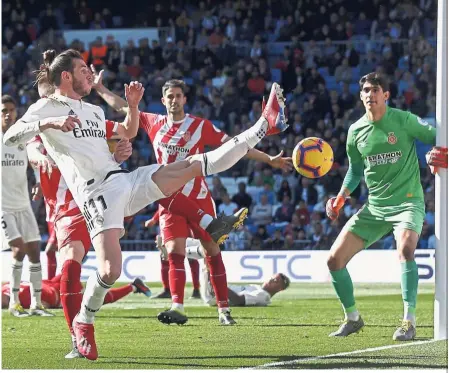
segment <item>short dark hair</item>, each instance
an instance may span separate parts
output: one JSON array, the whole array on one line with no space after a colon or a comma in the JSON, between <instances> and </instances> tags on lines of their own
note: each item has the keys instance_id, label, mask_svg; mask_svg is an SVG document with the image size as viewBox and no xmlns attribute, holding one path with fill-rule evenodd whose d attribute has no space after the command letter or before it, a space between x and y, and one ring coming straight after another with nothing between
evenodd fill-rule
<instances>
[{"instance_id":1,"label":"short dark hair","mask_svg":"<svg viewBox=\"0 0 449 373\"><path fill-rule=\"evenodd\" d=\"M380 86L384 92L390 91L389 90L389 85L385 76L381 74L376 72L372 72L362 77L359 82L360 90L364 89L363 88L363 85L367 82L373 85Z\"/></svg>"},{"instance_id":2,"label":"short dark hair","mask_svg":"<svg viewBox=\"0 0 449 373\"><path fill-rule=\"evenodd\" d=\"M284 286L284 290L288 288L290 284L290 279L285 274L281 273L279 274L283 282Z\"/></svg>"},{"instance_id":3,"label":"short dark hair","mask_svg":"<svg viewBox=\"0 0 449 373\"><path fill-rule=\"evenodd\" d=\"M17 106L16 102L12 96L8 95L3 95L2 98L2 104L5 104L10 103L17 107Z\"/></svg>"},{"instance_id":4,"label":"short dark hair","mask_svg":"<svg viewBox=\"0 0 449 373\"><path fill-rule=\"evenodd\" d=\"M184 81L176 79L172 79L165 82L162 88L162 94L165 95L165 93L168 89L173 88L180 88L182 91L184 95L186 90L186 85Z\"/></svg>"}]
</instances>

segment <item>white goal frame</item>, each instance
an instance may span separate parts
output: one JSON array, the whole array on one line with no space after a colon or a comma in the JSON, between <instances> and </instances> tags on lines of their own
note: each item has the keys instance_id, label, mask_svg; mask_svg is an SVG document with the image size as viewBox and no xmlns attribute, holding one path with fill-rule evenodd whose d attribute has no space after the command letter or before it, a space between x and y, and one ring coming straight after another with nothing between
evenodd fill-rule
<instances>
[{"instance_id":1,"label":"white goal frame","mask_svg":"<svg viewBox=\"0 0 449 373\"><path fill-rule=\"evenodd\" d=\"M435 230L436 240L435 263L435 290L434 313L434 338L437 340L447 339L448 329L448 218L448 171L440 169L439 174L435 176ZM449 40L448 25L449 11L448 0L438 0L438 7L437 30L437 71L436 94L436 121L437 137L436 144L442 146L448 147L448 107L449 103L448 90L449 81L448 70L448 44Z\"/></svg>"}]
</instances>

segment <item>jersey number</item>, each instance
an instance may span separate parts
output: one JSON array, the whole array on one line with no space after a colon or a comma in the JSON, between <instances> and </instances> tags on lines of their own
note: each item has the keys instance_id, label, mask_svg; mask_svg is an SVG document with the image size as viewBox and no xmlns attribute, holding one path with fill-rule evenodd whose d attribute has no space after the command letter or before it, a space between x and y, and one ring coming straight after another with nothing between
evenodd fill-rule
<instances>
[{"instance_id":1,"label":"jersey number","mask_svg":"<svg viewBox=\"0 0 449 373\"><path fill-rule=\"evenodd\" d=\"M87 226L90 232L94 227L96 225L102 226L104 221L104 216L103 212L107 209L107 205L102 194L95 199L90 199L84 206L84 210L83 214L85 218ZM99 210L100 207L101 213Z\"/></svg>"}]
</instances>

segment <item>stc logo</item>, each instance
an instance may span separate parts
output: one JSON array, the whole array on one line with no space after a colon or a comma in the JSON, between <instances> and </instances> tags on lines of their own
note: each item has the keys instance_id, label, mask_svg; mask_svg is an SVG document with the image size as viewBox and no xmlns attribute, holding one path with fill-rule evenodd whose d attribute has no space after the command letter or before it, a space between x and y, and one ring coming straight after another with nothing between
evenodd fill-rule
<instances>
[{"instance_id":1,"label":"stc logo","mask_svg":"<svg viewBox=\"0 0 449 373\"><path fill-rule=\"evenodd\" d=\"M302 252L297 254L273 254L275 253L259 254L253 253L241 256L239 262L238 276L241 282L245 282L256 281L257 282L265 280L273 274L279 272L283 272L292 280L296 282L307 281L315 281L317 274L316 268L313 268L311 261L313 253L310 254ZM130 281L137 277L149 281L157 281L159 274L149 273L149 264L154 258L144 252L141 254L135 254L124 257L123 262L122 273L120 281ZM433 251L427 253L423 251L415 253L415 259L417 263L419 276L420 280L430 280L434 278L435 272L435 265L434 261L435 255ZM97 271L96 264L95 254L92 255L87 255L83 264L83 268L81 280L86 281L90 275ZM229 273L234 269L228 268ZM327 273L327 268L323 269ZM391 260L397 260L392 257Z\"/></svg>"},{"instance_id":2,"label":"stc logo","mask_svg":"<svg viewBox=\"0 0 449 373\"><path fill-rule=\"evenodd\" d=\"M241 267L246 271L251 271L252 275L245 275L241 276L241 280L245 281L262 280L280 271L277 264L282 263L282 268L286 268L286 275L292 279L299 280L312 280L311 276L304 273L295 272L295 269L302 268L306 268L307 264L307 260L311 258L311 255L307 254L299 254L290 256L278 254L279 255L273 254L258 255L254 254L255 255L245 255L241 257L240 262ZM272 262L272 272L268 274L263 274L263 267L260 266L261 260L267 260ZM301 261L303 263L296 263Z\"/></svg>"}]
</instances>

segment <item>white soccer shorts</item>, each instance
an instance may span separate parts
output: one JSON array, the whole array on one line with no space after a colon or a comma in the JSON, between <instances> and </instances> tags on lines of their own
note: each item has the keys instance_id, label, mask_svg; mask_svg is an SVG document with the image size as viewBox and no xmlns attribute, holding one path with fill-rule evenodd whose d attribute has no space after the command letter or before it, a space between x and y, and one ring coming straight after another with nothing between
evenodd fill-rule
<instances>
[{"instance_id":1,"label":"white soccer shorts","mask_svg":"<svg viewBox=\"0 0 449 373\"><path fill-rule=\"evenodd\" d=\"M25 243L38 241L38 243L41 239L37 222L30 204L29 209L12 212L2 211L2 219L1 223L2 227L2 250L6 250L10 248L9 242L21 237Z\"/></svg>"},{"instance_id":2,"label":"white soccer shorts","mask_svg":"<svg viewBox=\"0 0 449 373\"><path fill-rule=\"evenodd\" d=\"M131 172L124 172L121 170L108 175L99 188L89 195L87 199L80 196L76 199L82 202L79 206L84 216L92 240L99 233L105 230L115 228L122 229L122 236L124 233L124 218L135 214L143 208L157 200L166 197L152 179L152 176L162 165L148 165L150 166L141 167Z\"/></svg>"}]
</instances>

